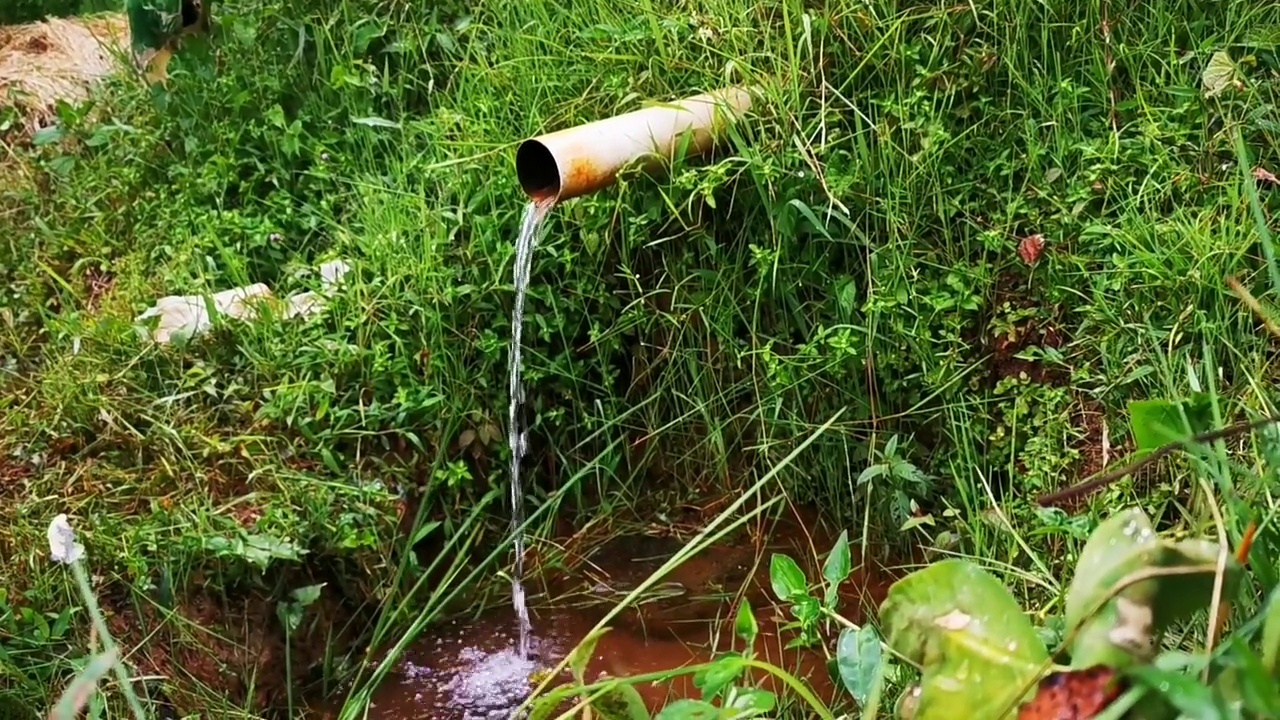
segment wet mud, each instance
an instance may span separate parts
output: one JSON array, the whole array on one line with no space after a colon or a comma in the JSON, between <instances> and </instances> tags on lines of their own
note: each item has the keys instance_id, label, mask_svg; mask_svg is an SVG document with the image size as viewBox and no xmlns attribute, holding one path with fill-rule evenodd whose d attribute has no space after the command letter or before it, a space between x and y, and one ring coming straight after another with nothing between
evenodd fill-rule
<instances>
[{"instance_id":1,"label":"wet mud","mask_svg":"<svg viewBox=\"0 0 1280 720\"><path fill-rule=\"evenodd\" d=\"M809 516L788 517L754 533L742 532L706 549L658 580L640 599L609 622L610 631L600 638L587 668L586 679L664 674L662 680L634 685L652 713L674 699L699 696L689 669L726 651L742 649L743 641L734 634L733 619L741 602L749 602L759 627L754 649L757 658L780 667L802 679L824 701L836 700L842 693L828 668L828 656L837 627L812 648L786 648L797 632L785 626L792 620L788 608L774 601L769 582L769 561L773 552L787 553L804 568L812 582L820 577L820 565L838 535ZM431 629L409 650L375 695L367 717L382 720L507 720L531 691L617 603L685 544L679 537L638 534L613 537L582 551L571 569L542 578L541 592L530 597L534 633L531 656L523 660L516 651L518 627L513 612L504 606L470 621L451 621ZM897 573L874 562L870 551L865 562L841 588L839 609L844 618L859 623L881 600ZM757 671L749 684L782 693L783 688L773 675ZM852 545L855 568L860 564L861 547Z\"/></svg>"}]
</instances>

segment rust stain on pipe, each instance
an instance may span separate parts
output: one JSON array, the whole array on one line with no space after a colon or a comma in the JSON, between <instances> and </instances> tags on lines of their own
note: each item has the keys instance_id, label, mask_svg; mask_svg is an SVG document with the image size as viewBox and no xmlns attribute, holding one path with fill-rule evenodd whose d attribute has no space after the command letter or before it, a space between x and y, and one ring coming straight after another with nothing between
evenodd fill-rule
<instances>
[{"instance_id":1,"label":"rust stain on pipe","mask_svg":"<svg viewBox=\"0 0 1280 720\"><path fill-rule=\"evenodd\" d=\"M752 91L735 87L695 96L672 103L654 106L528 139L518 147L516 156L517 174L523 191L532 199L551 197L562 200L598 191L612 184L621 169L641 159L650 167L671 159L682 146L683 140L690 133L687 148L688 154L700 154L712 147L722 127L748 110L752 101Z\"/></svg>"}]
</instances>

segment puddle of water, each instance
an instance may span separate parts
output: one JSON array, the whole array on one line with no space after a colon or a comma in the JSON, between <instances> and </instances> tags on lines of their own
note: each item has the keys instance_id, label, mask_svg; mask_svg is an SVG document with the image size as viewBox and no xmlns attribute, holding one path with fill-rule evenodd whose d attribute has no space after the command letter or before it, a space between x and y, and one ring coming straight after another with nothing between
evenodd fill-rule
<instances>
[{"instance_id":1,"label":"puddle of water","mask_svg":"<svg viewBox=\"0 0 1280 720\"><path fill-rule=\"evenodd\" d=\"M374 697L368 717L380 720L506 720L537 683L530 675L555 666L631 588L643 580L683 544L679 540L638 535L617 538L593 548L575 571L547 580L550 598L530 609L539 631L531 639L527 659L519 654L519 631L507 613L494 612L469 622L457 621L434 628L411 648ZM650 594L611 621L612 629L600 639L586 671L589 680L604 674L619 677L665 672L712 660L716 653L742 647L732 630L738 599L750 601L760 630L754 648L757 658L782 667L808 683L819 698L829 702L842 693L826 668L833 637L825 638L818 647L807 649L784 648L795 632L781 629L790 619L787 608L772 603L767 570L771 552L786 552L804 566L813 564L808 537L818 525L805 519L780 524L767 535L776 539L759 549L743 537L707 549L663 578ZM883 597L892 578L888 572L859 572L842 588L841 609L845 617L856 622ZM699 696L689 674L636 687L653 713L673 699ZM785 688L772 676L757 671L751 684L783 694ZM818 553L825 558L833 535L812 538ZM810 577L817 577L817 568L806 567Z\"/></svg>"},{"instance_id":2,"label":"puddle of water","mask_svg":"<svg viewBox=\"0 0 1280 720\"><path fill-rule=\"evenodd\" d=\"M521 364L523 319L533 254L540 239L541 229L554 203L554 198L533 199L525 209L520 233L517 239L513 281L516 296L513 310L509 368L509 411L508 438L511 454L510 483L512 510L512 530L514 534L515 566L512 573L512 602L519 624L517 652L521 660L529 658L531 625L522 584L524 573L524 539L521 527L524 522L523 491L520 475L521 463L527 448L527 433L521 430L519 424L519 413L525 401Z\"/></svg>"}]
</instances>

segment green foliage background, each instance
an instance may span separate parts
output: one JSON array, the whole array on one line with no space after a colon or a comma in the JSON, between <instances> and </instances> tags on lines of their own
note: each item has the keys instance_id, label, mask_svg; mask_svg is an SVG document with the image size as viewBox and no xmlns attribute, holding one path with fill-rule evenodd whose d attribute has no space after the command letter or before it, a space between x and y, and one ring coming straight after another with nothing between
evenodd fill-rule
<instances>
[{"instance_id":1,"label":"green foliage background","mask_svg":"<svg viewBox=\"0 0 1280 720\"><path fill-rule=\"evenodd\" d=\"M26 479L0 509L5 573L37 603L58 591L31 560L53 513L94 518L86 543L97 570L140 592L213 574L229 587L283 593L323 567L349 597L394 597L388 570L401 556L399 514L414 496L452 533L468 507L502 484L512 245L523 204L511 164L517 140L729 82L784 78L720 154L559 207L535 262L526 336L537 505L572 474L584 476L569 504L581 514L696 486L729 487L774 465L835 411L846 415L780 478L780 488L853 526L891 535L918 514L993 561L1025 562L1017 540L988 523L992 498L1048 546L1086 535L1061 516L1033 511L1030 497L1076 481L1085 448L1099 440L1080 417L1097 413L1119 429L1125 400L1184 388L1191 368L1220 363L1227 393L1256 405L1274 371L1266 340L1221 284L1228 272L1251 284L1260 263L1227 130L1242 132L1260 167L1280 168L1276 6L1249 1L1159 0L1117 8L1068 0L971 6L886 0L846 7L839 3L560 3L229 0L219 5L215 38L186 48L164 90L115 81L96 108L61 109L61 124L21 146L36 182L4 190L0 210L0 452ZM157 298L265 281L279 294L315 286L300 270L336 255L353 261L352 282L321 321L230 324L188 348L157 349L139 341L131 320ZM1201 94L1200 69L1221 48L1239 61L1244 88L1210 100ZM1015 251L1022 237L1046 237L1045 255L1033 269ZM273 538L270 551L246 552L244 538Z\"/></svg>"}]
</instances>

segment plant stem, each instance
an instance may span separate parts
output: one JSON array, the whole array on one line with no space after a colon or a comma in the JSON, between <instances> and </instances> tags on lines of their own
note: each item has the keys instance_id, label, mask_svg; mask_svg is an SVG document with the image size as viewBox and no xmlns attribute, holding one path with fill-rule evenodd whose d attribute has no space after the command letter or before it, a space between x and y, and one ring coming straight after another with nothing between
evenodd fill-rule
<instances>
[{"instance_id":1,"label":"plant stem","mask_svg":"<svg viewBox=\"0 0 1280 720\"><path fill-rule=\"evenodd\" d=\"M91 586L90 579L81 562L77 560L71 563L71 568L83 601L89 609L94 626L101 638L106 651L115 653L116 659L113 665L113 669L132 712L137 720L146 720L146 715L138 698L134 692L129 675L116 645L110 633Z\"/></svg>"}]
</instances>

